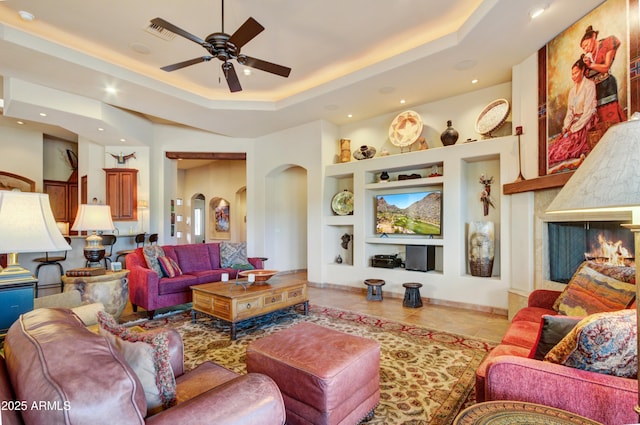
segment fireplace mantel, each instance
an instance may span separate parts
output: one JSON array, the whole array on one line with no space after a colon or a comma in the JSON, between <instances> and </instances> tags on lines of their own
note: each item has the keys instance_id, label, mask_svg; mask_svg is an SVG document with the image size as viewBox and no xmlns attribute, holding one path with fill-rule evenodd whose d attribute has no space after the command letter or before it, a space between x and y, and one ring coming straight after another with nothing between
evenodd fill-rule
<instances>
[{"instance_id":1,"label":"fireplace mantel","mask_svg":"<svg viewBox=\"0 0 640 425\"><path fill-rule=\"evenodd\" d=\"M541 190L559 187L562 187L569 179L573 175L573 171L571 172L567 172L555 174L509 183L503 185L503 194L508 195L525 192Z\"/></svg>"}]
</instances>

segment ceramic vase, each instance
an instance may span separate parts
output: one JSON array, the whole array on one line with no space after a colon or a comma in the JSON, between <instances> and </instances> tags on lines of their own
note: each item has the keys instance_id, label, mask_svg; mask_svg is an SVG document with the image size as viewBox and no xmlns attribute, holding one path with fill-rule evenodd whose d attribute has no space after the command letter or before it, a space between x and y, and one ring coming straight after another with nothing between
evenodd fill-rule
<instances>
[{"instance_id":1,"label":"ceramic vase","mask_svg":"<svg viewBox=\"0 0 640 425\"><path fill-rule=\"evenodd\" d=\"M340 139L340 161L341 163L350 162L351 158L351 156L350 139Z\"/></svg>"},{"instance_id":2,"label":"ceramic vase","mask_svg":"<svg viewBox=\"0 0 640 425\"><path fill-rule=\"evenodd\" d=\"M492 275L492 271L494 259L495 241L494 223L489 221L478 221L469 223L468 240L468 254L470 271L472 276L489 277Z\"/></svg>"},{"instance_id":3,"label":"ceramic vase","mask_svg":"<svg viewBox=\"0 0 640 425\"><path fill-rule=\"evenodd\" d=\"M359 149L354 151L353 156L356 160L360 160L373 158L374 157L376 153L376 149L372 146L362 145Z\"/></svg>"},{"instance_id":4,"label":"ceramic vase","mask_svg":"<svg viewBox=\"0 0 640 425\"><path fill-rule=\"evenodd\" d=\"M448 119L447 124L447 128L442 133L440 137L443 145L447 146L455 144L457 142L459 135L458 131L452 127L452 121Z\"/></svg>"}]
</instances>

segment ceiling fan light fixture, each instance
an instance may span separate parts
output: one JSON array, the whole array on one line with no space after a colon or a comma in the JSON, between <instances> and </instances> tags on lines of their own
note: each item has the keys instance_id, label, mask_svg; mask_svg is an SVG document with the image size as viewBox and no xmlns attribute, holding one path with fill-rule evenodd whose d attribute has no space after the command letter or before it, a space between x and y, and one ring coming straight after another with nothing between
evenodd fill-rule
<instances>
[{"instance_id":1,"label":"ceiling fan light fixture","mask_svg":"<svg viewBox=\"0 0 640 425\"><path fill-rule=\"evenodd\" d=\"M291 68L244 55L240 53L241 48L263 31L264 27L250 16L232 35L224 33L224 0L222 0L222 32L216 32L209 35L204 40L159 17L151 20L151 27L155 30L162 29L181 36L202 46L212 56L204 56L161 67L163 71L170 72L216 58L223 62L222 69L230 91L234 92L242 90L237 74L230 60L236 60L238 64L287 78L291 72Z\"/></svg>"}]
</instances>

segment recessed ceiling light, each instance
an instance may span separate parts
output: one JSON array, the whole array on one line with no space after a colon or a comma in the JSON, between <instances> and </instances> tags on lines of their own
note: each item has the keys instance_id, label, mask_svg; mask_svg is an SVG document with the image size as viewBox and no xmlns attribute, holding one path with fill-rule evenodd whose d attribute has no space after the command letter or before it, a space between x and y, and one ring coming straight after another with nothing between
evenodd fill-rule
<instances>
[{"instance_id":1,"label":"recessed ceiling light","mask_svg":"<svg viewBox=\"0 0 640 425\"><path fill-rule=\"evenodd\" d=\"M126 139L125 138L121 138L120 141L120 142L124 142L122 143L126 142Z\"/></svg>"},{"instance_id":2,"label":"recessed ceiling light","mask_svg":"<svg viewBox=\"0 0 640 425\"><path fill-rule=\"evenodd\" d=\"M44 117L48 116L47 115L47 114L43 112L42 112L38 114L41 116Z\"/></svg>"},{"instance_id":3,"label":"recessed ceiling light","mask_svg":"<svg viewBox=\"0 0 640 425\"><path fill-rule=\"evenodd\" d=\"M405 99L401 99L400 102L400 104L405 104L406 102L406 100Z\"/></svg>"},{"instance_id":4,"label":"recessed ceiling light","mask_svg":"<svg viewBox=\"0 0 640 425\"><path fill-rule=\"evenodd\" d=\"M251 75L252 72L251 69L247 68L244 68L243 71L244 75L248 76Z\"/></svg>"},{"instance_id":5,"label":"recessed ceiling light","mask_svg":"<svg viewBox=\"0 0 640 425\"><path fill-rule=\"evenodd\" d=\"M354 116L352 114L348 114L347 116L348 118L352 118Z\"/></svg>"},{"instance_id":6,"label":"recessed ceiling light","mask_svg":"<svg viewBox=\"0 0 640 425\"><path fill-rule=\"evenodd\" d=\"M17 121L17 124L22 125L24 125L24 122L22 121Z\"/></svg>"},{"instance_id":7,"label":"recessed ceiling light","mask_svg":"<svg viewBox=\"0 0 640 425\"><path fill-rule=\"evenodd\" d=\"M474 79L470 82L473 84L477 84L479 80L478 79Z\"/></svg>"},{"instance_id":8,"label":"recessed ceiling light","mask_svg":"<svg viewBox=\"0 0 640 425\"><path fill-rule=\"evenodd\" d=\"M21 19L25 21L32 21L36 18L35 17L32 13L26 11L20 10L18 13Z\"/></svg>"},{"instance_id":9,"label":"recessed ceiling light","mask_svg":"<svg viewBox=\"0 0 640 425\"><path fill-rule=\"evenodd\" d=\"M104 131L104 128L100 127L98 127L97 130L101 132Z\"/></svg>"},{"instance_id":10,"label":"recessed ceiling light","mask_svg":"<svg viewBox=\"0 0 640 425\"><path fill-rule=\"evenodd\" d=\"M106 88L105 86L105 91L110 94L115 94L117 93L117 89L116 88L111 86L107 86Z\"/></svg>"},{"instance_id":11,"label":"recessed ceiling light","mask_svg":"<svg viewBox=\"0 0 640 425\"><path fill-rule=\"evenodd\" d=\"M547 7L546 4L545 6L541 6L533 9L529 12L529 15L531 19L535 19L541 16L545 11Z\"/></svg>"}]
</instances>

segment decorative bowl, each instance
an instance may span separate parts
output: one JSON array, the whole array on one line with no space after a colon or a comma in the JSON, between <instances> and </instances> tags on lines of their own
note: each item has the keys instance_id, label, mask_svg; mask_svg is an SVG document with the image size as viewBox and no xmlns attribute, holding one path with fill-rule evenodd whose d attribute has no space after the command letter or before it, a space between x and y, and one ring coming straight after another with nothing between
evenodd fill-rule
<instances>
[{"instance_id":1,"label":"decorative bowl","mask_svg":"<svg viewBox=\"0 0 640 425\"><path fill-rule=\"evenodd\" d=\"M254 270L249 270L239 271L238 275L248 278L249 275L255 275L255 279L256 283L263 283L269 280L273 276L279 272L277 270L273 270L253 269Z\"/></svg>"}]
</instances>

